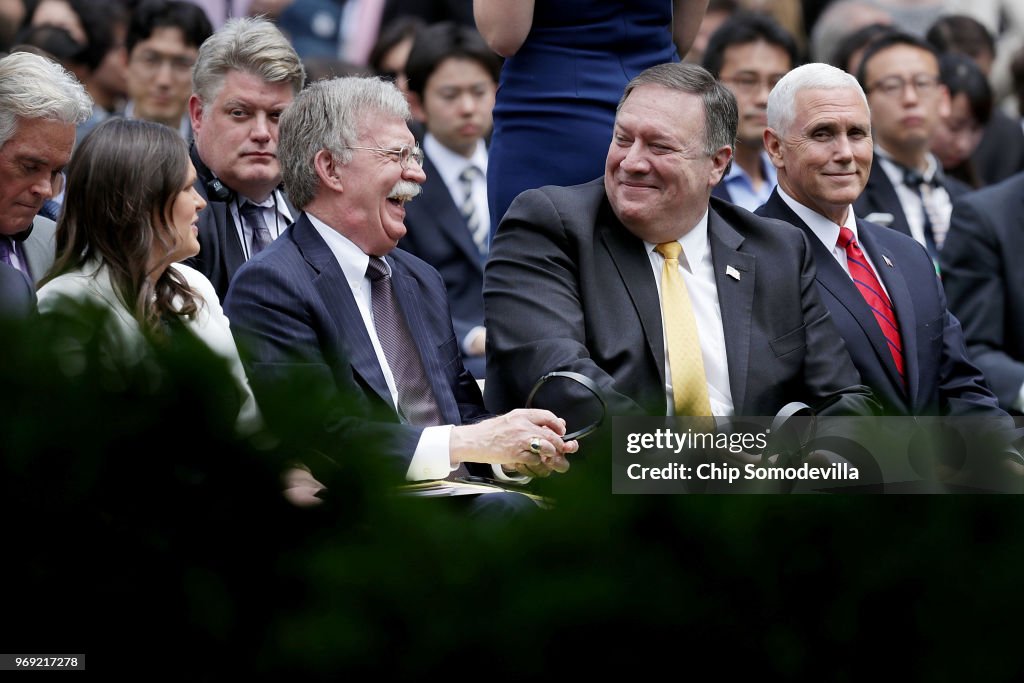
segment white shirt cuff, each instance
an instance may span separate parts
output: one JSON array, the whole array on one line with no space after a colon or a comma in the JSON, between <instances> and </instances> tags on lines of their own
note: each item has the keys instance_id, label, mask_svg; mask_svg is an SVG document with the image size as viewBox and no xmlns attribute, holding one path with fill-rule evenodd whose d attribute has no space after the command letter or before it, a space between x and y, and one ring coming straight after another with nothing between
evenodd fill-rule
<instances>
[{"instance_id":1,"label":"white shirt cuff","mask_svg":"<svg viewBox=\"0 0 1024 683\"><path fill-rule=\"evenodd\" d=\"M406 474L406 479L410 481L445 479L456 467L451 467L450 448L450 436L453 425L427 427L422 431L421 436Z\"/></svg>"}]
</instances>

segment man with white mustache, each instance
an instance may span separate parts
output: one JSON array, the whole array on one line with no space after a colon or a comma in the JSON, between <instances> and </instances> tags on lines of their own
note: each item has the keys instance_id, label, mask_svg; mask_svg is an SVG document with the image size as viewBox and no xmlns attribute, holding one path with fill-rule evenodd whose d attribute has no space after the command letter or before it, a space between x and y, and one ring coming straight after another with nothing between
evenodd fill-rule
<instances>
[{"instance_id":1,"label":"man with white mustache","mask_svg":"<svg viewBox=\"0 0 1024 683\"><path fill-rule=\"evenodd\" d=\"M489 420L476 382L463 366L440 275L432 267L396 246L405 233L405 203L420 193L423 155L407 125L411 110L396 86L375 78L346 78L317 82L298 95L281 118L279 152L284 181L293 202L303 210L293 225L268 247L239 270L230 287L224 307L241 341L250 345L250 375L257 390L282 373L300 373L311 389L357 398L360 415L346 415L327 427L339 433L338 445L378 448L407 480L445 479L467 462L489 464L484 473L495 478L567 471L566 454L576 452L576 441L563 441L565 421L544 410L517 410Z\"/></svg>"}]
</instances>

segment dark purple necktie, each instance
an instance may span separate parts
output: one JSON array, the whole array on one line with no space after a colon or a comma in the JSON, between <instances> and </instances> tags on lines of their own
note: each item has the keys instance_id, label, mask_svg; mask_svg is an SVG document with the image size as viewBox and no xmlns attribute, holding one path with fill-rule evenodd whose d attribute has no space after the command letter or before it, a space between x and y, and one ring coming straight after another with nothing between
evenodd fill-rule
<instances>
[{"instance_id":1,"label":"dark purple necktie","mask_svg":"<svg viewBox=\"0 0 1024 683\"><path fill-rule=\"evenodd\" d=\"M378 338L393 375L397 390L399 412L408 423L419 426L437 426L445 423L431 389L420 357L394 296L392 281L384 261L377 257L370 257L366 275L371 281L371 295L374 324Z\"/></svg>"},{"instance_id":2,"label":"dark purple necktie","mask_svg":"<svg viewBox=\"0 0 1024 683\"><path fill-rule=\"evenodd\" d=\"M14 242L9 238L5 236L0 236L0 261L8 265L22 273L33 289L36 287L30 273L27 272L27 264L22 256L16 253L16 248ZM17 264L12 257L12 254L17 256Z\"/></svg>"}]
</instances>

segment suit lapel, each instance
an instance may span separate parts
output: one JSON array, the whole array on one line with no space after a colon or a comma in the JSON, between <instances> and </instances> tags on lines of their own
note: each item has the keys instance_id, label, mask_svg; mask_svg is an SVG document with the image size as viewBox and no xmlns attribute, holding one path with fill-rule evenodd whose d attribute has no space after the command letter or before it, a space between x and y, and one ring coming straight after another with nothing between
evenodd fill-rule
<instances>
[{"instance_id":1,"label":"suit lapel","mask_svg":"<svg viewBox=\"0 0 1024 683\"><path fill-rule=\"evenodd\" d=\"M919 389L919 374L916 330L917 324L913 302L908 284L899 267L899 263L894 255L873 237L870 224L860 223L858 231L861 245L870 257L889 295L900 329L909 404L914 405L913 400ZM891 361L885 365L893 381L899 386L899 376L891 359L891 353L886 353L886 360Z\"/></svg>"},{"instance_id":2,"label":"suit lapel","mask_svg":"<svg viewBox=\"0 0 1024 683\"><path fill-rule=\"evenodd\" d=\"M892 384L902 392L902 383L886 339L873 313L849 275L836 260L831 252L803 220L774 192L768 203L770 214L804 230L808 238L814 255L817 281L847 312L857 324L869 342L879 363L883 366ZM866 231L859 230L862 245L877 267L884 266L883 252L877 251L873 240L864 241ZM903 324L899 307L896 314L902 330ZM866 222L858 218L858 225L863 226ZM890 284L883 277L887 290ZM893 256L884 251L891 261ZM904 353L906 357L907 349L904 343ZM852 339L847 342L852 345Z\"/></svg>"},{"instance_id":3,"label":"suit lapel","mask_svg":"<svg viewBox=\"0 0 1024 683\"><path fill-rule=\"evenodd\" d=\"M735 414L743 414L751 349L750 345L756 269L756 260L753 255L739 251L744 238L712 209L709 213L709 241L722 319L729 373L729 379ZM739 273L739 278L726 274L730 267Z\"/></svg>"},{"instance_id":4,"label":"suit lapel","mask_svg":"<svg viewBox=\"0 0 1024 683\"><path fill-rule=\"evenodd\" d=\"M355 373L388 405L395 408L391 395L361 315L345 276L333 253L305 215L301 214L292 228L294 241L304 258L317 273L312 283L325 304L324 309L333 317L337 332L342 338L349 361Z\"/></svg>"},{"instance_id":5,"label":"suit lapel","mask_svg":"<svg viewBox=\"0 0 1024 683\"><path fill-rule=\"evenodd\" d=\"M661 385L665 387L665 348L659 295L650 260L643 242L628 231L616 218L605 199L599 211L596 223L600 238L614 263L627 290L640 319L647 348L649 360L656 369Z\"/></svg>"},{"instance_id":6,"label":"suit lapel","mask_svg":"<svg viewBox=\"0 0 1024 683\"><path fill-rule=\"evenodd\" d=\"M864 193L869 199L869 204L881 212L888 213L893 216L893 221L889 227L912 237L908 222L896 191L877 158L870 171L868 181ZM865 217L871 211L867 211L864 215L857 213L858 218Z\"/></svg>"},{"instance_id":7,"label":"suit lapel","mask_svg":"<svg viewBox=\"0 0 1024 683\"><path fill-rule=\"evenodd\" d=\"M457 247L465 254L468 262L473 264L482 274L484 260L472 237L461 213L439 173L428 157L425 161L424 171L428 178L434 177L434 182L424 183L422 196L415 201L420 201L427 214L441 232L448 236Z\"/></svg>"},{"instance_id":8,"label":"suit lapel","mask_svg":"<svg viewBox=\"0 0 1024 683\"><path fill-rule=\"evenodd\" d=\"M224 237L221 241L225 246L224 260L227 270L229 282L237 271L245 262L245 251L240 240L237 228L231 215L228 202L215 202L211 202L214 213L216 224Z\"/></svg>"}]
</instances>

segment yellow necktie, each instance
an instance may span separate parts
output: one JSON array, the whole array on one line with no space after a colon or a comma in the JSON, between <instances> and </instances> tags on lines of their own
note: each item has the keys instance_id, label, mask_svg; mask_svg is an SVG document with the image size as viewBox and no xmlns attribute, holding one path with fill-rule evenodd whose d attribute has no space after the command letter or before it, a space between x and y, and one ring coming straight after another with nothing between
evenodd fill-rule
<instances>
[{"instance_id":1,"label":"yellow necktie","mask_svg":"<svg viewBox=\"0 0 1024 683\"><path fill-rule=\"evenodd\" d=\"M664 258L661 287L661 301L672 382L675 414L683 416L710 416L711 412L697 326L686 286L679 272L679 257L683 249L677 241L657 245L656 249Z\"/></svg>"}]
</instances>

